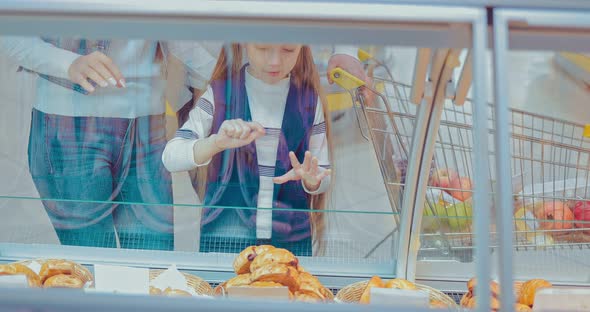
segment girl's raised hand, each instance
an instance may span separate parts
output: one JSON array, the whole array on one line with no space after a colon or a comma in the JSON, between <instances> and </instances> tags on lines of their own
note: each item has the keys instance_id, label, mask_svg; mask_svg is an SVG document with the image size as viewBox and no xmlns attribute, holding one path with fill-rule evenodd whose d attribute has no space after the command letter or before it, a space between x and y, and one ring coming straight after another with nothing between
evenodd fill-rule
<instances>
[{"instance_id":1,"label":"girl's raised hand","mask_svg":"<svg viewBox=\"0 0 590 312\"><path fill-rule=\"evenodd\" d=\"M308 191L313 192L318 189L322 180L331 174L331 169L324 170L320 170L317 157L312 157L311 153L308 150L305 154L303 163L301 164L294 153L290 151L289 156L293 169L282 176L273 178L273 183L282 184L291 181L303 180L305 186Z\"/></svg>"},{"instance_id":2,"label":"girl's raised hand","mask_svg":"<svg viewBox=\"0 0 590 312\"><path fill-rule=\"evenodd\" d=\"M258 122L247 122L240 119L234 119L232 120L225 120L222 124L218 132L215 136L214 140L216 147L222 150L233 148L238 148L249 144L253 141L265 135L265 130Z\"/></svg>"}]
</instances>

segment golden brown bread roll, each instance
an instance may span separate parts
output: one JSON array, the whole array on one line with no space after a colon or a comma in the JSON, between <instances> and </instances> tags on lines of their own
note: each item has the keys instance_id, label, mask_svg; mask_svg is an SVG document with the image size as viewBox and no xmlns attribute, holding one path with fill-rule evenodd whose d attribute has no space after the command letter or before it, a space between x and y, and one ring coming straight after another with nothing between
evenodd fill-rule
<instances>
[{"instance_id":1,"label":"golden brown bread roll","mask_svg":"<svg viewBox=\"0 0 590 312\"><path fill-rule=\"evenodd\" d=\"M299 289L299 273L295 267L282 264L272 264L260 268L256 270L251 273L251 279L253 282L260 281L267 281L276 282L288 287L290 291L294 292Z\"/></svg>"},{"instance_id":2,"label":"golden brown bread roll","mask_svg":"<svg viewBox=\"0 0 590 312\"><path fill-rule=\"evenodd\" d=\"M413 283L404 279L399 279L395 278L397 279L392 279L387 282L384 287L386 288L390 288L408 290L418 290L418 287Z\"/></svg>"},{"instance_id":3,"label":"golden brown bread roll","mask_svg":"<svg viewBox=\"0 0 590 312\"><path fill-rule=\"evenodd\" d=\"M468 307L470 300L472 297L472 293L470 292L466 292L462 297L460 301L460 306L464 307Z\"/></svg>"},{"instance_id":4,"label":"golden brown bread roll","mask_svg":"<svg viewBox=\"0 0 590 312\"><path fill-rule=\"evenodd\" d=\"M514 282L514 293L517 303L519 299L521 294L522 289L522 285L525 283L522 281L518 281Z\"/></svg>"},{"instance_id":5,"label":"golden brown bread roll","mask_svg":"<svg viewBox=\"0 0 590 312\"><path fill-rule=\"evenodd\" d=\"M286 286L275 282L263 281L257 281L259 282L254 282L248 286L255 287L267 288L280 287L286 287ZM289 299L293 299L294 298L294 294L290 291L288 291L289 293Z\"/></svg>"},{"instance_id":6,"label":"golden brown bread roll","mask_svg":"<svg viewBox=\"0 0 590 312\"><path fill-rule=\"evenodd\" d=\"M34 287L36 288L41 286L41 282L40 277L36 273L26 266L22 264L18 263L12 263L8 264L0 265L0 275L24 275L26 276L29 287Z\"/></svg>"},{"instance_id":7,"label":"golden brown bread roll","mask_svg":"<svg viewBox=\"0 0 590 312\"><path fill-rule=\"evenodd\" d=\"M235 259L233 263L233 267L236 274L241 274L250 273L250 266L252 262L256 257L256 256L276 247L269 245L261 245L259 246L250 246L243 250Z\"/></svg>"},{"instance_id":8,"label":"golden brown bread roll","mask_svg":"<svg viewBox=\"0 0 590 312\"><path fill-rule=\"evenodd\" d=\"M298 259L289 251L285 249L279 248L274 248L267 251L256 256L250 265L250 271L253 272L265 266L272 264L282 264L296 268L298 265Z\"/></svg>"},{"instance_id":9,"label":"golden brown bread roll","mask_svg":"<svg viewBox=\"0 0 590 312\"><path fill-rule=\"evenodd\" d=\"M379 276L373 276L369 281L362 294L359 303L366 304L370 303L370 289L374 287L380 288L384 288L384 284L382 280Z\"/></svg>"},{"instance_id":10,"label":"golden brown bread roll","mask_svg":"<svg viewBox=\"0 0 590 312\"><path fill-rule=\"evenodd\" d=\"M324 293L325 289L318 279L314 276L306 272L299 272L299 281L300 285L299 292L305 292L313 294L319 298L323 300L327 298Z\"/></svg>"},{"instance_id":11,"label":"golden brown bread roll","mask_svg":"<svg viewBox=\"0 0 590 312\"><path fill-rule=\"evenodd\" d=\"M490 298L490 309L493 310L499 310L500 308L500 303L498 299L492 296ZM472 309L476 308L477 306L478 296L471 296L473 297L469 298L467 305L463 306Z\"/></svg>"},{"instance_id":12,"label":"golden brown bread roll","mask_svg":"<svg viewBox=\"0 0 590 312\"><path fill-rule=\"evenodd\" d=\"M188 297L192 297L192 295L188 292L183 290L177 289L173 289L169 287L163 291L163 293L164 295L169 296L177 296Z\"/></svg>"},{"instance_id":13,"label":"golden brown bread roll","mask_svg":"<svg viewBox=\"0 0 590 312\"><path fill-rule=\"evenodd\" d=\"M468 292L472 293L473 295L476 284L476 277L472 278L467 282L467 286Z\"/></svg>"},{"instance_id":14,"label":"golden brown bread roll","mask_svg":"<svg viewBox=\"0 0 590 312\"><path fill-rule=\"evenodd\" d=\"M295 299L296 301L312 303L316 303L324 301L324 298L318 296L317 294L304 291L299 291L295 293Z\"/></svg>"},{"instance_id":15,"label":"golden brown bread roll","mask_svg":"<svg viewBox=\"0 0 590 312\"><path fill-rule=\"evenodd\" d=\"M83 288L84 282L78 278L71 275L61 274L57 274L59 275L54 275L45 280L43 286L47 288Z\"/></svg>"},{"instance_id":16,"label":"golden brown bread roll","mask_svg":"<svg viewBox=\"0 0 590 312\"><path fill-rule=\"evenodd\" d=\"M158 288L151 286L149 288L149 294L152 295L161 295L162 293L162 291Z\"/></svg>"},{"instance_id":17,"label":"golden brown bread roll","mask_svg":"<svg viewBox=\"0 0 590 312\"><path fill-rule=\"evenodd\" d=\"M442 308L448 308L448 305L445 303L441 301L437 300L431 300L429 304L430 307L433 308L439 309Z\"/></svg>"},{"instance_id":18,"label":"golden brown bread roll","mask_svg":"<svg viewBox=\"0 0 590 312\"><path fill-rule=\"evenodd\" d=\"M58 259L50 260L45 261L41 267L39 275L43 284L51 276L63 274L66 275L71 275L74 271L75 263L66 260Z\"/></svg>"},{"instance_id":19,"label":"golden brown bread roll","mask_svg":"<svg viewBox=\"0 0 590 312\"><path fill-rule=\"evenodd\" d=\"M522 286L520 295L517 302L530 307L534 305L535 294L539 289L552 287L551 283L545 280L541 279L533 279L525 282Z\"/></svg>"},{"instance_id":20,"label":"golden brown bread roll","mask_svg":"<svg viewBox=\"0 0 590 312\"><path fill-rule=\"evenodd\" d=\"M236 287L249 285L252 281L250 272L246 274L242 274L234 277L229 280L225 283L225 287Z\"/></svg>"},{"instance_id":21,"label":"golden brown bread roll","mask_svg":"<svg viewBox=\"0 0 590 312\"><path fill-rule=\"evenodd\" d=\"M500 292L498 283L494 281L490 281L490 290L493 296L499 297L499 292ZM473 294L475 294L475 288L477 284L477 282L476 278L473 278L469 280L467 284L468 291Z\"/></svg>"},{"instance_id":22,"label":"golden brown bread roll","mask_svg":"<svg viewBox=\"0 0 590 312\"><path fill-rule=\"evenodd\" d=\"M225 290L226 284L228 282L223 282L215 287L214 291L214 295L219 296L221 296L225 294Z\"/></svg>"},{"instance_id":23,"label":"golden brown bread roll","mask_svg":"<svg viewBox=\"0 0 590 312\"><path fill-rule=\"evenodd\" d=\"M531 312L532 310L529 306L518 303L517 304L516 302L514 311L517 312Z\"/></svg>"}]
</instances>

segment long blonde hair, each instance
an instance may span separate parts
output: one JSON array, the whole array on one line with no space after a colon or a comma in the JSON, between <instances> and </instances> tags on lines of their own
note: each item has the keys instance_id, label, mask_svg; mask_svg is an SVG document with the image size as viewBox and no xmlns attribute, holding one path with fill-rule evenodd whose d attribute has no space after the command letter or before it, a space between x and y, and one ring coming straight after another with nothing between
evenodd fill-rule
<instances>
[{"instance_id":1,"label":"long blonde hair","mask_svg":"<svg viewBox=\"0 0 590 312\"><path fill-rule=\"evenodd\" d=\"M332 176L334 173L334 168L332 158L331 127L331 120L325 98L321 88L320 79L317 69L314 62L311 50L308 46L303 46L300 51L298 58L295 65L290 74L293 82L298 88L308 88L314 91L319 97L323 112L326 125L326 135L330 160L332 167ZM323 238L325 230L325 212L310 212L310 221L312 233L312 244L317 254L322 254L325 249ZM222 80L227 79L229 66L225 47L220 52L218 60L212 75L211 81ZM193 184L200 198L203 199L206 191L207 179L207 166L203 166L198 168L196 172L191 173ZM243 47L239 44L231 44L231 56L233 61L231 65L231 76L238 75L242 67L243 53ZM312 195L309 204L310 208L315 211L321 210L325 210L332 187L330 187L328 191L322 194Z\"/></svg>"}]
</instances>

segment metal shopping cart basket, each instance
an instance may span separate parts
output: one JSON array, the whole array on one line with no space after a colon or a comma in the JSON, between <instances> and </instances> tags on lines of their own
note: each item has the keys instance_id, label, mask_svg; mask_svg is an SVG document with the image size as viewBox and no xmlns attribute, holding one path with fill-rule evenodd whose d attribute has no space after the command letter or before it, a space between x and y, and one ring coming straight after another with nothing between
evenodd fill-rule
<instances>
[{"instance_id":1,"label":"metal shopping cart basket","mask_svg":"<svg viewBox=\"0 0 590 312\"><path fill-rule=\"evenodd\" d=\"M590 242L590 127L563 120L511 108L511 141L505 143L511 146L514 207L492 207L493 211L500 209L512 209L514 214L515 249L520 250L558 248L589 248ZM446 101L441 116L427 191L422 224L420 258L449 257L471 262L473 254L471 183L473 168L472 104L470 98L463 98L458 101ZM374 82L374 87L370 88L348 73L338 70L331 73L335 82L350 91L364 136L373 142L394 211L399 213L401 191L404 185L404 171L408 158L408 149L416 119L416 106L411 103L412 87L395 80L388 66L361 50L358 55L363 60L371 60L373 64L368 71ZM494 135L493 104L489 104L488 126L490 138ZM491 228L492 248L496 243L496 230ZM491 188L495 192L493 170L490 170ZM470 70L468 54L463 70ZM367 101L367 96L375 96L373 100ZM494 150L488 156L494 158Z\"/></svg>"}]
</instances>

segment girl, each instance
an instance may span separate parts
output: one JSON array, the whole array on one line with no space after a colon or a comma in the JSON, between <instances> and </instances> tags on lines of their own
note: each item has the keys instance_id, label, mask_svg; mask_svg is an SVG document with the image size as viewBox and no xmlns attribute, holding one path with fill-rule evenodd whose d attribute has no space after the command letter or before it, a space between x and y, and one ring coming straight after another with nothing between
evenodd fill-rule
<instances>
[{"instance_id":1,"label":"girl","mask_svg":"<svg viewBox=\"0 0 590 312\"><path fill-rule=\"evenodd\" d=\"M178 131L175 138L168 142L163 154L163 163L169 171L187 171L198 167L196 188L205 205L224 208L204 208L201 224L200 252L238 252L250 245L264 243L286 248L298 255L311 256L313 239L314 247L319 248L323 229L322 213L309 213L309 209L323 209L326 193L330 185L329 152L329 119L325 117L325 109L319 96L320 88L319 78L309 47L300 45L234 44L230 55L234 61L229 67L225 50L222 50L208 89L189 113L188 119ZM241 65L244 48L250 64ZM284 208L278 210L267 208Z\"/></svg>"}]
</instances>

